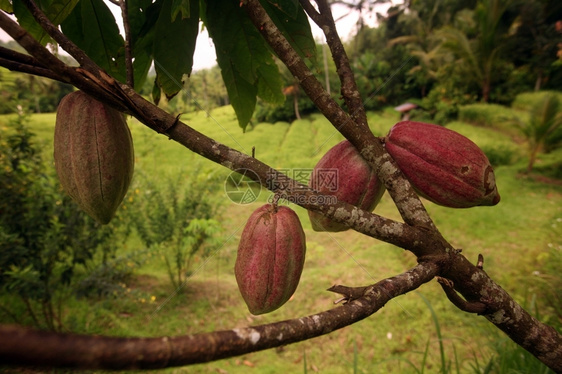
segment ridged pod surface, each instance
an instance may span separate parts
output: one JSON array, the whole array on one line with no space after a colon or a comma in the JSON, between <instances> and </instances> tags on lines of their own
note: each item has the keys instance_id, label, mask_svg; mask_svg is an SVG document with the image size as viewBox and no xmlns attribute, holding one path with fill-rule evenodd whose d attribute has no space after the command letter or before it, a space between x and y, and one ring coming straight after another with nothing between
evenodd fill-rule
<instances>
[{"instance_id":1,"label":"ridged pod surface","mask_svg":"<svg viewBox=\"0 0 562 374\"><path fill-rule=\"evenodd\" d=\"M288 301L297 288L302 272L305 260L306 246L305 235L299 219L295 212L288 207L266 204L252 213L247 222L241 236L235 264L235 276L241 294L250 312L255 315L268 313L279 308Z\"/></svg>"},{"instance_id":2,"label":"ridged pod surface","mask_svg":"<svg viewBox=\"0 0 562 374\"><path fill-rule=\"evenodd\" d=\"M385 140L385 147L414 188L420 195L437 204L448 207L457 208L466 208L476 206L489 206L497 204L500 200L492 167L488 159L481 149L469 139L459 133L438 125L409 121L402 121L392 127Z\"/></svg>"},{"instance_id":3,"label":"ridged pod surface","mask_svg":"<svg viewBox=\"0 0 562 374\"><path fill-rule=\"evenodd\" d=\"M372 211L380 201L385 190L384 184L379 181L375 173L361 156L354 146L349 141L344 140L333 147L322 157L314 168L309 181L309 186L325 196L332 195L336 197L338 201L342 201L356 206L365 210ZM350 229L346 225L333 221L317 212L308 211L309 216L313 230L318 231L340 232Z\"/></svg>"},{"instance_id":4,"label":"ridged pod surface","mask_svg":"<svg viewBox=\"0 0 562 374\"><path fill-rule=\"evenodd\" d=\"M57 110L54 140L54 156L56 171L62 186L66 192L80 207L84 211L98 222L104 224L110 222L127 191L133 176L134 162L134 153L131 135L124 117L120 112L96 100L82 91L75 91L62 98Z\"/></svg>"}]
</instances>

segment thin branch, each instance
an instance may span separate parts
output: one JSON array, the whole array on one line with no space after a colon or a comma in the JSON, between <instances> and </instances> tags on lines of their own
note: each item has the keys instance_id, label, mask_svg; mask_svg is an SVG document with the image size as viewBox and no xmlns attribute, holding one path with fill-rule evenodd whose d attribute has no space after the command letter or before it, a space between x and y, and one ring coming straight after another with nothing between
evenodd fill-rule
<instances>
[{"instance_id":1,"label":"thin branch","mask_svg":"<svg viewBox=\"0 0 562 374\"><path fill-rule=\"evenodd\" d=\"M331 11L330 6L326 0L317 0L318 7L318 11L312 6L308 0L299 0L302 6L310 17L320 28L324 34L332 55L341 84L341 92L347 106L352 119L357 123L368 128L368 124L363 99L358 90L352 69L348 58L338 33L336 27Z\"/></svg>"},{"instance_id":2,"label":"thin branch","mask_svg":"<svg viewBox=\"0 0 562 374\"><path fill-rule=\"evenodd\" d=\"M483 314L486 310L486 304L478 301L468 302L461 297L454 289L454 283L450 280L441 277L437 277L437 281L441 286L445 293L448 299L458 308L463 311L470 313Z\"/></svg>"},{"instance_id":3,"label":"thin branch","mask_svg":"<svg viewBox=\"0 0 562 374\"><path fill-rule=\"evenodd\" d=\"M363 124L357 123L333 100L283 35L278 29L258 0L244 0L243 3L249 16L256 28L299 82L303 89L324 115L342 135L352 143L360 152L363 157L379 175L397 206L402 217L407 224L427 227L435 230L435 226L417 195L390 156L384 149L379 139L375 137L368 127Z\"/></svg>"},{"instance_id":4,"label":"thin branch","mask_svg":"<svg viewBox=\"0 0 562 374\"><path fill-rule=\"evenodd\" d=\"M78 47L62 34L58 27L52 23L46 15L37 6L33 0L21 0L29 10L35 19L48 34L67 52L77 61L80 66L91 69L97 65L87 56L85 52Z\"/></svg>"},{"instance_id":5,"label":"thin branch","mask_svg":"<svg viewBox=\"0 0 562 374\"><path fill-rule=\"evenodd\" d=\"M12 71L39 76L59 81L66 83L62 77L48 69L43 68L38 66L15 62L6 58L0 57L0 65Z\"/></svg>"},{"instance_id":6,"label":"thin branch","mask_svg":"<svg viewBox=\"0 0 562 374\"><path fill-rule=\"evenodd\" d=\"M71 67L67 65L55 56L46 48L38 42L24 29L19 24L9 17L2 11L0 11L0 27L28 52L37 62L40 67L48 67L59 80L66 83L71 83L76 87L84 90L94 97L109 103L122 111L127 111L126 107L117 102L113 96L97 82L82 75L79 69ZM52 25L46 16L42 17L52 26ZM22 57L14 54L16 60ZM93 63L93 67L99 68Z\"/></svg>"},{"instance_id":7,"label":"thin branch","mask_svg":"<svg viewBox=\"0 0 562 374\"><path fill-rule=\"evenodd\" d=\"M124 28L125 36L124 40L125 46L125 54L126 74L127 84L132 87L134 87L134 78L133 57L132 42L131 37L130 24L128 14L128 0L120 0L119 3L121 9Z\"/></svg>"},{"instance_id":8,"label":"thin branch","mask_svg":"<svg viewBox=\"0 0 562 374\"><path fill-rule=\"evenodd\" d=\"M12 365L36 365L40 366L122 370L127 369L150 369L179 366L207 362L272 348L324 335L362 320L375 313L393 298L416 289L433 278L439 270L435 264L419 264L407 272L366 287L362 296L346 304L314 315L258 326L206 333L174 337L140 338L122 338L87 335L65 334L27 329L10 325L0 325L0 363Z\"/></svg>"}]
</instances>

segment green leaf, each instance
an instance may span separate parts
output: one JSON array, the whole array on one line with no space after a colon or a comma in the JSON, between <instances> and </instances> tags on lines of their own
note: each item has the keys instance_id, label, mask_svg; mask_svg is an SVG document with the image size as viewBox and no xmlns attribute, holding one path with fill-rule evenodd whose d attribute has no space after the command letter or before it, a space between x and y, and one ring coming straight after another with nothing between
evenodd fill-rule
<instances>
[{"instance_id":1,"label":"green leaf","mask_svg":"<svg viewBox=\"0 0 562 374\"><path fill-rule=\"evenodd\" d=\"M263 6L272 20L288 41L302 58L308 59L316 66L316 43L312 34L311 27L307 16L302 7L298 6L294 0L260 0Z\"/></svg>"},{"instance_id":2,"label":"green leaf","mask_svg":"<svg viewBox=\"0 0 562 374\"><path fill-rule=\"evenodd\" d=\"M281 95L282 82L278 68L275 64L269 47L254 26L246 13L235 0L208 0L205 22L216 49L217 59L231 103L237 115L240 126L245 129L250 120L254 110L258 94L265 100L277 103L282 102Z\"/></svg>"},{"instance_id":3,"label":"green leaf","mask_svg":"<svg viewBox=\"0 0 562 374\"><path fill-rule=\"evenodd\" d=\"M151 0L128 0L128 11L130 31L130 42L134 59L133 65L134 69L134 85L137 90L142 88L152 64L152 55L155 25L161 8L162 0L153 4Z\"/></svg>"},{"instance_id":4,"label":"green leaf","mask_svg":"<svg viewBox=\"0 0 562 374\"><path fill-rule=\"evenodd\" d=\"M13 13L13 7L11 2L9 1L11 0L0 0L0 10L2 10L8 13Z\"/></svg>"},{"instance_id":5,"label":"green leaf","mask_svg":"<svg viewBox=\"0 0 562 374\"><path fill-rule=\"evenodd\" d=\"M284 103L285 99L285 96L282 91L283 82L277 66L272 58L271 63L262 63L258 69L258 96L265 101L270 103L279 105Z\"/></svg>"},{"instance_id":6,"label":"green leaf","mask_svg":"<svg viewBox=\"0 0 562 374\"><path fill-rule=\"evenodd\" d=\"M192 69L196 40L198 34L199 16L199 1L190 1L190 18L185 18L177 17L171 23L172 7L173 0L164 0L160 14L155 26L153 58L157 75L158 83L167 97L171 98L176 95L183 86L183 74L190 75Z\"/></svg>"},{"instance_id":7,"label":"green leaf","mask_svg":"<svg viewBox=\"0 0 562 374\"><path fill-rule=\"evenodd\" d=\"M172 7L171 17L171 21L174 21L180 13L182 19L191 18L190 0L173 0ZM196 3L199 0L195 0Z\"/></svg>"},{"instance_id":8,"label":"green leaf","mask_svg":"<svg viewBox=\"0 0 562 374\"><path fill-rule=\"evenodd\" d=\"M161 7L162 1L158 1L153 4L151 0L127 0L128 8L128 15L130 31L131 43L134 46L138 41L147 36L153 28L156 22Z\"/></svg>"},{"instance_id":9,"label":"green leaf","mask_svg":"<svg viewBox=\"0 0 562 374\"><path fill-rule=\"evenodd\" d=\"M161 89L157 82L155 79L152 91L152 99L156 106L157 105L158 105L161 98Z\"/></svg>"},{"instance_id":10,"label":"green leaf","mask_svg":"<svg viewBox=\"0 0 562 374\"><path fill-rule=\"evenodd\" d=\"M125 71L124 42L123 38L120 34L114 16L102 0L81 0L68 17L61 25L64 34L86 53L93 60L113 77L122 82L126 81Z\"/></svg>"},{"instance_id":11,"label":"green leaf","mask_svg":"<svg viewBox=\"0 0 562 374\"><path fill-rule=\"evenodd\" d=\"M299 11L302 11L302 7L300 7L298 0L267 0L267 3L274 7L288 16L293 19L296 19ZM266 4L261 4L264 5Z\"/></svg>"},{"instance_id":12,"label":"green leaf","mask_svg":"<svg viewBox=\"0 0 562 374\"><path fill-rule=\"evenodd\" d=\"M219 63L221 69L221 73L226 87L230 102L235 111L240 127L244 130L250 121L254 112L257 100L257 89L255 85L251 84L243 77L238 72L231 63Z\"/></svg>"},{"instance_id":13,"label":"green leaf","mask_svg":"<svg viewBox=\"0 0 562 374\"><path fill-rule=\"evenodd\" d=\"M18 23L25 29L38 41L43 45L53 41L35 20L25 5L20 1L13 1L13 7L14 13L18 19ZM65 20L77 4L79 0L44 0L40 1L36 1L37 6L44 12L47 17L53 24L58 25Z\"/></svg>"}]
</instances>

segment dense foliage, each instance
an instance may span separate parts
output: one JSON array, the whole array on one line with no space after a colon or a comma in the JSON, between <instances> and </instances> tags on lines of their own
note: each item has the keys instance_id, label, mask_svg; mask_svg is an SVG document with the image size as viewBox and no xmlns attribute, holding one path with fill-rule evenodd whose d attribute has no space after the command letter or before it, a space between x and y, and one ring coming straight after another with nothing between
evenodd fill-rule
<instances>
[{"instance_id":1,"label":"dense foliage","mask_svg":"<svg viewBox=\"0 0 562 374\"><path fill-rule=\"evenodd\" d=\"M60 188L52 167L48 166L41 156L39 145L25 123L24 117L19 116L10 125L10 129L4 128L0 134L0 289L18 295L26 306L27 311L37 325L59 330L61 326L59 313L54 306L63 291L75 281L80 273L94 265L94 258L97 253L99 262L104 263L114 256L117 248L116 235L122 221L118 218L110 225L100 225L80 210Z\"/></svg>"}]
</instances>

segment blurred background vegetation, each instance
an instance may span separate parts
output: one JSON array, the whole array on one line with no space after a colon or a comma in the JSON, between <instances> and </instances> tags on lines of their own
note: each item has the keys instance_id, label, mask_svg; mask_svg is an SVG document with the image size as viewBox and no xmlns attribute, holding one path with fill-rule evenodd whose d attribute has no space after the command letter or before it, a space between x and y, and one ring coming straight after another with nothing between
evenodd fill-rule
<instances>
[{"instance_id":1,"label":"blurred background vegetation","mask_svg":"<svg viewBox=\"0 0 562 374\"><path fill-rule=\"evenodd\" d=\"M332 307L333 296L323 290L334 284L365 285L406 270L415 263L414 257L394 247L352 232L329 234L312 232L305 210L295 207L307 234L308 256L300 287L288 305L266 316L251 316L239 296L232 271L240 232L249 214L270 196L263 190L254 204L238 205L230 201L223 190L230 171L208 161L129 119L135 145L135 177L131 188L111 225L101 226L83 214L61 190L53 169L52 144L56 105L73 87L38 77L0 70L0 321L61 331L146 336L196 333L292 318ZM427 208L445 237L471 260L483 253L487 272L538 318L562 331L562 140L561 112L562 94L562 2L556 0L504 1L410 0L379 15L379 27L357 26L356 35L345 43L374 134L382 137L402 116L393 108L407 101L416 104L410 119L439 123L472 139L487 155L495 169L502 201L497 207L453 210L427 203ZM168 372L196 372L246 373L250 366L257 372L398 373L447 372L466 373L549 373L547 369L480 318L458 311L447 301L438 285L429 283L416 292L398 298L373 317L328 336L269 351ZM259 103L252 125L241 134L217 67L194 72L177 97L159 104L205 135L248 154L255 145L257 158L279 169L312 168L328 149L343 139L298 88L290 74L284 70L286 103L278 108ZM334 64L322 65L322 45L314 70L322 82L329 81L333 97L341 102ZM375 212L394 219L401 219L390 198L386 194ZM141 93L150 98L151 79Z\"/></svg>"}]
</instances>

